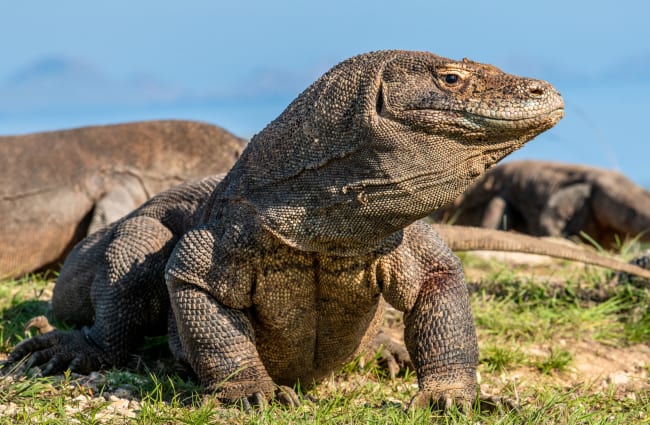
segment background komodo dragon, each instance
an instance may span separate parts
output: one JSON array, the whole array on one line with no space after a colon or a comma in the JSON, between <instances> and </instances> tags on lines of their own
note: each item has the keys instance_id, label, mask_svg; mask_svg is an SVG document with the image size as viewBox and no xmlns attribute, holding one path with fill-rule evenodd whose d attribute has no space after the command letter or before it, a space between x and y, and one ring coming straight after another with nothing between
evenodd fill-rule
<instances>
[{"instance_id":1,"label":"background komodo dragon","mask_svg":"<svg viewBox=\"0 0 650 425\"><path fill-rule=\"evenodd\" d=\"M381 314L381 296L405 314L405 341L417 373L420 390L411 406L467 404L475 398L478 354L475 332L460 263L431 227L418 220L452 200L494 163L555 123L563 116L563 100L549 83L505 74L496 68L466 60L454 61L423 52L384 51L361 55L338 64L300 95L279 117L253 138L231 171L213 192L198 223L177 242L167 265L166 283L175 320L170 321L172 350L192 366L206 390L227 401L241 400L245 405L278 395L287 402L296 401L291 389L275 387L300 382L307 387L354 356L375 333ZM138 270L128 257L150 258L149 254L171 245L174 232L154 220L146 220L147 242L136 247L116 245L112 271L103 304L119 304L112 289ZM129 294L133 307L100 315L118 339L144 333L145 328L133 329L146 305L168 302L157 292L135 291ZM98 346L107 336L94 326L83 332L85 346ZM33 356L46 359L57 347L44 347ZM48 364L61 363L55 353ZM84 360L74 360L73 367L83 365Z\"/></svg>"},{"instance_id":2,"label":"background komodo dragon","mask_svg":"<svg viewBox=\"0 0 650 425\"><path fill-rule=\"evenodd\" d=\"M628 237L638 237L643 241L650 241L650 192L638 186L618 172L587 166L544 161L513 161L493 168L464 193L452 204L434 212L433 218L437 220L450 221L456 224L514 230L536 236L556 236L561 237L580 236L583 231L605 248L615 247L617 235L621 241Z\"/></svg>"},{"instance_id":3,"label":"background komodo dragon","mask_svg":"<svg viewBox=\"0 0 650 425\"><path fill-rule=\"evenodd\" d=\"M123 365L129 356L145 337L165 333L167 323L173 323L164 280L164 268L175 242L188 230L197 223L207 200L223 176L219 175L185 183L160 193L124 218L90 235L76 245L64 263L54 289L52 302L53 312L58 320L74 325L78 330L55 331L45 316L40 316L31 320L26 327L37 327L41 334L52 333L23 342L14 350L9 359L10 364L33 352L30 362L36 365L46 364L42 371L45 375L58 372L68 367L77 372L88 372L102 368ZM497 230L434 224L434 228L452 250L490 249L541 254L579 261L642 275L650 280L650 271L600 255L585 248ZM400 363L411 363L402 346L394 341L386 333L379 333L369 348L372 354L383 345L382 355L392 376L398 372ZM169 241L162 241L153 229L160 226L169 229ZM114 319L126 315L132 319L127 322ZM92 335L93 345L88 342L85 335ZM174 332L170 338L175 342L177 337ZM149 294L144 304L143 294Z\"/></svg>"},{"instance_id":4,"label":"background komodo dragon","mask_svg":"<svg viewBox=\"0 0 650 425\"><path fill-rule=\"evenodd\" d=\"M245 141L216 126L202 123L182 121L151 121L116 125L89 127L60 131L0 137L0 228L2 232L0 243L0 278L15 277L59 262L63 257L89 230L93 231L125 215L156 193L187 180L227 171L234 163L245 146Z\"/></svg>"}]
</instances>

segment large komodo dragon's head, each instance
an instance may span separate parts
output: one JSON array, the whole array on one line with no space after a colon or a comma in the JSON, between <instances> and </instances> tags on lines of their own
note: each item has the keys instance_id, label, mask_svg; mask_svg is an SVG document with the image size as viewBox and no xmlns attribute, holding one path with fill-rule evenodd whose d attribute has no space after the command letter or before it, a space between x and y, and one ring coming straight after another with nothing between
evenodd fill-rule
<instances>
[{"instance_id":1,"label":"large komodo dragon's head","mask_svg":"<svg viewBox=\"0 0 650 425\"><path fill-rule=\"evenodd\" d=\"M424 52L381 51L356 56L337 65L305 90L280 116L254 137L224 183L225 197L253 208L262 226L289 244L301 249L349 255L370 250L383 239L453 200L492 165L540 133L552 127L563 117L563 101L559 93L547 82L507 74L492 66L465 60L455 61Z\"/></svg>"}]
</instances>

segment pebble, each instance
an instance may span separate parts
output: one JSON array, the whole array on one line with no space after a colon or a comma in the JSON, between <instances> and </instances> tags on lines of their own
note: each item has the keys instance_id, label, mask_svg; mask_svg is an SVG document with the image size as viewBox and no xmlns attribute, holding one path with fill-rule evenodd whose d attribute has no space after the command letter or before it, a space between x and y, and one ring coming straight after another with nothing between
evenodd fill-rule
<instances>
[{"instance_id":1,"label":"pebble","mask_svg":"<svg viewBox=\"0 0 650 425\"><path fill-rule=\"evenodd\" d=\"M630 379L629 375L624 372L616 372L609 375L608 374L607 381L610 385L611 384L619 386L620 385L625 385L629 383Z\"/></svg>"},{"instance_id":2,"label":"pebble","mask_svg":"<svg viewBox=\"0 0 650 425\"><path fill-rule=\"evenodd\" d=\"M118 388L113 391L114 396L115 396L122 399L132 400L133 396L132 392L128 389L124 388Z\"/></svg>"}]
</instances>

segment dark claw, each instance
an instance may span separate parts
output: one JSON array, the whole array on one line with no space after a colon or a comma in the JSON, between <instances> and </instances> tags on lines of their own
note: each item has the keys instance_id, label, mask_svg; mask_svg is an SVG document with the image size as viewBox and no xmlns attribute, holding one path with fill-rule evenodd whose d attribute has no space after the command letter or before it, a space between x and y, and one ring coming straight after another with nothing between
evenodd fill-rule
<instances>
[{"instance_id":1,"label":"dark claw","mask_svg":"<svg viewBox=\"0 0 650 425\"><path fill-rule=\"evenodd\" d=\"M242 409L248 414L251 412L252 408L250 403L248 399L246 398L242 398L240 401Z\"/></svg>"},{"instance_id":2,"label":"dark claw","mask_svg":"<svg viewBox=\"0 0 650 425\"><path fill-rule=\"evenodd\" d=\"M409 355L404 344L392 337L382 330L379 331L370 344L367 353L362 360L364 362L370 360L375 356L379 365L383 366L388 372L391 379L393 381L400 371L407 368L414 369Z\"/></svg>"},{"instance_id":3,"label":"dark claw","mask_svg":"<svg viewBox=\"0 0 650 425\"><path fill-rule=\"evenodd\" d=\"M278 386L275 393L275 399L281 404L288 407L298 407L301 403L299 398L295 391L291 388L286 386Z\"/></svg>"},{"instance_id":4,"label":"dark claw","mask_svg":"<svg viewBox=\"0 0 650 425\"><path fill-rule=\"evenodd\" d=\"M49 348L44 350L33 352L31 356L30 355L29 366L31 367L35 366L39 366L46 363L51 363L55 356L53 348Z\"/></svg>"},{"instance_id":5,"label":"dark claw","mask_svg":"<svg viewBox=\"0 0 650 425\"><path fill-rule=\"evenodd\" d=\"M50 376L55 368L55 366L52 361L51 361L46 364L46 367L41 370L41 374L44 376Z\"/></svg>"},{"instance_id":6,"label":"dark claw","mask_svg":"<svg viewBox=\"0 0 650 425\"><path fill-rule=\"evenodd\" d=\"M238 406L247 413L250 413L253 409L258 410L262 410L269 404L269 398L263 391L255 391L246 396L236 399L220 398L219 401L225 404ZM291 407L297 407L301 404L299 397L292 388L285 386L277 386L274 393L271 398L284 406ZM206 395L205 402L213 400L212 396Z\"/></svg>"},{"instance_id":7,"label":"dark claw","mask_svg":"<svg viewBox=\"0 0 650 425\"><path fill-rule=\"evenodd\" d=\"M401 369L394 355L386 350L385 348L381 348L378 359L379 363L384 365L388 371L390 379L394 380L399 373Z\"/></svg>"},{"instance_id":8,"label":"dark claw","mask_svg":"<svg viewBox=\"0 0 650 425\"><path fill-rule=\"evenodd\" d=\"M426 393L421 392L414 396L406 409L410 411L416 409L420 409L429 407L434 410L439 411L448 411L455 405L459 407L462 411L469 412L471 411L469 401L465 400L458 400L448 396L442 396L435 398Z\"/></svg>"},{"instance_id":9,"label":"dark claw","mask_svg":"<svg viewBox=\"0 0 650 425\"><path fill-rule=\"evenodd\" d=\"M256 407L260 409L263 409L266 405L266 400L264 394L260 392L256 392L251 396L252 400L252 404Z\"/></svg>"},{"instance_id":10,"label":"dark claw","mask_svg":"<svg viewBox=\"0 0 650 425\"><path fill-rule=\"evenodd\" d=\"M77 356L69 363L68 368L72 372L83 373L83 368L81 367L82 359L81 357Z\"/></svg>"},{"instance_id":11,"label":"dark claw","mask_svg":"<svg viewBox=\"0 0 650 425\"><path fill-rule=\"evenodd\" d=\"M48 320L46 316L38 316L29 320L26 324L24 328L26 334L32 328L36 328L39 335L42 335L56 330L56 328L51 325Z\"/></svg>"}]
</instances>

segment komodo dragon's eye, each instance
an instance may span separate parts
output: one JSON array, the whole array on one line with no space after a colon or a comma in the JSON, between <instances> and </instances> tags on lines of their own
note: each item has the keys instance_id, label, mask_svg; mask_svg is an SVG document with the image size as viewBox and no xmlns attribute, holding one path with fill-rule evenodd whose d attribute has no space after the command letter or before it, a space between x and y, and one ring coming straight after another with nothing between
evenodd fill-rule
<instances>
[{"instance_id":1,"label":"komodo dragon's eye","mask_svg":"<svg viewBox=\"0 0 650 425\"><path fill-rule=\"evenodd\" d=\"M449 74L444 75L444 79L445 83L452 85L457 84L460 80L460 79L459 75L451 73Z\"/></svg>"}]
</instances>

